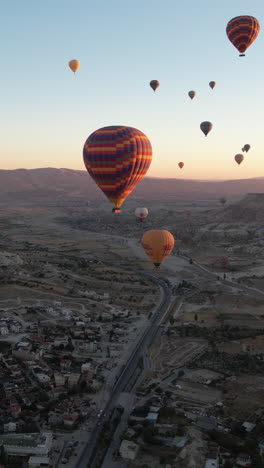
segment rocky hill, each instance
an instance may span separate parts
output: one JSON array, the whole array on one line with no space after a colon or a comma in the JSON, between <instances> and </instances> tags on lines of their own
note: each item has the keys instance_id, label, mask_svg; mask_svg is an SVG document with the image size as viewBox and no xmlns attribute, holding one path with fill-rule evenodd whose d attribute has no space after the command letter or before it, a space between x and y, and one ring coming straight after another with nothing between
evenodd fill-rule
<instances>
[{"instance_id":1,"label":"rocky hill","mask_svg":"<svg viewBox=\"0 0 264 468\"><path fill-rule=\"evenodd\" d=\"M249 193L241 200L236 203L228 205L226 208L222 209L210 214L210 221L216 222L227 223L264 223L264 193Z\"/></svg>"}]
</instances>

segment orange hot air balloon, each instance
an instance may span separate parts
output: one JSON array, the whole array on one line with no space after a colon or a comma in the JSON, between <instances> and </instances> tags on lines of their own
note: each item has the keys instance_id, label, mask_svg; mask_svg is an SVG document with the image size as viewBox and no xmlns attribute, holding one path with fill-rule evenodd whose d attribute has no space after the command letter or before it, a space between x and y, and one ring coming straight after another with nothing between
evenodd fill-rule
<instances>
[{"instance_id":1,"label":"orange hot air balloon","mask_svg":"<svg viewBox=\"0 0 264 468\"><path fill-rule=\"evenodd\" d=\"M179 162L178 165L181 170L184 166L184 163L183 162Z\"/></svg>"},{"instance_id":2,"label":"orange hot air balloon","mask_svg":"<svg viewBox=\"0 0 264 468\"><path fill-rule=\"evenodd\" d=\"M210 80L209 85L213 90L216 84L216 82L215 81L211 81Z\"/></svg>"},{"instance_id":3,"label":"orange hot air balloon","mask_svg":"<svg viewBox=\"0 0 264 468\"><path fill-rule=\"evenodd\" d=\"M141 244L145 252L149 257L155 266L155 267L159 267L159 266L167 257L171 252L173 250L175 241L173 235L169 231L161 229L154 230L150 230L145 232L141 240Z\"/></svg>"},{"instance_id":4,"label":"orange hot air balloon","mask_svg":"<svg viewBox=\"0 0 264 468\"><path fill-rule=\"evenodd\" d=\"M240 56L244 56L244 53L250 45L254 42L257 37L260 30L260 25L259 21L255 18L251 16L239 16L231 19L228 23L226 27L226 32L227 36L230 41L237 49L240 53L239 57Z\"/></svg>"},{"instance_id":5,"label":"orange hot air balloon","mask_svg":"<svg viewBox=\"0 0 264 468\"><path fill-rule=\"evenodd\" d=\"M208 121L205 121L200 124L200 128L206 137L207 135L211 130L213 128L213 124L212 123Z\"/></svg>"},{"instance_id":6,"label":"orange hot air balloon","mask_svg":"<svg viewBox=\"0 0 264 468\"><path fill-rule=\"evenodd\" d=\"M234 158L237 163L238 164L240 165L244 159L244 156L241 154L236 154Z\"/></svg>"},{"instance_id":7,"label":"orange hot air balloon","mask_svg":"<svg viewBox=\"0 0 264 468\"><path fill-rule=\"evenodd\" d=\"M75 73L80 67L80 61L78 60L73 59L75 60L70 60L68 64L70 69Z\"/></svg>"},{"instance_id":8,"label":"orange hot air balloon","mask_svg":"<svg viewBox=\"0 0 264 468\"><path fill-rule=\"evenodd\" d=\"M155 92L156 90L160 85L159 81L157 80L151 80L150 82L150 86Z\"/></svg>"},{"instance_id":9,"label":"orange hot air balloon","mask_svg":"<svg viewBox=\"0 0 264 468\"><path fill-rule=\"evenodd\" d=\"M192 90L188 92L189 97L192 99L196 96L196 92Z\"/></svg>"}]
</instances>

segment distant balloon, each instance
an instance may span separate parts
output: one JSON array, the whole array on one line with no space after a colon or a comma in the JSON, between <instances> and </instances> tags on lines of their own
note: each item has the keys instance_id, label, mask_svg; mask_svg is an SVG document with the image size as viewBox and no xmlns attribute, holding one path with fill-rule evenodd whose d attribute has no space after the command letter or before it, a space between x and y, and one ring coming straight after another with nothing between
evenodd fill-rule
<instances>
[{"instance_id":1,"label":"distant balloon","mask_svg":"<svg viewBox=\"0 0 264 468\"><path fill-rule=\"evenodd\" d=\"M155 92L156 90L160 85L159 81L157 80L153 80L151 81L150 82L150 86Z\"/></svg>"},{"instance_id":2,"label":"distant balloon","mask_svg":"<svg viewBox=\"0 0 264 468\"><path fill-rule=\"evenodd\" d=\"M192 90L188 92L189 97L192 99L196 96L196 92Z\"/></svg>"},{"instance_id":3,"label":"distant balloon","mask_svg":"<svg viewBox=\"0 0 264 468\"><path fill-rule=\"evenodd\" d=\"M190 210L186 210L185 213L189 218L192 214L192 211Z\"/></svg>"},{"instance_id":4,"label":"distant balloon","mask_svg":"<svg viewBox=\"0 0 264 468\"><path fill-rule=\"evenodd\" d=\"M216 82L215 81L211 81L210 80L209 85L213 90L216 84Z\"/></svg>"},{"instance_id":5,"label":"distant balloon","mask_svg":"<svg viewBox=\"0 0 264 468\"><path fill-rule=\"evenodd\" d=\"M78 60L74 60L76 59L69 61L68 66L69 64L70 69L75 73L80 67L80 61Z\"/></svg>"},{"instance_id":6,"label":"distant balloon","mask_svg":"<svg viewBox=\"0 0 264 468\"><path fill-rule=\"evenodd\" d=\"M244 156L241 154L236 154L234 158L237 163L238 164L240 165L244 159Z\"/></svg>"},{"instance_id":7,"label":"distant balloon","mask_svg":"<svg viewBox=\"0 0 264 468\"><path fill-rule=\"evenodd\" d=\"M173 249L175 241L173 235L168 231L160 229L150 230L145 232L141 240L141 244L145 252L149 257L155 266L158 267L167 257Z\"/></svg>"},{"instance_id":8,"label":"distant balloon","mask_svg":"<svg viewBox=\"0 0 264 468\"><path fill-rule=\"evenodd\" d=\"M206 137L207 135L211 130L213 128L213 124L212 123L208 121L205 121L200 124L200 128Z\"/></svg>"},{"instance_id":9,"label":"distant balloon","mask_svg":"<svg viewBox=\"0 0 264 468\"><path fill-rule=\"evenodd\" d=\"M244 150L244 151L248 152L251 147L249 144L245 144L243 148Z\"/></svg>"},{"instance_id":10,"label":"distant balloon","mask_svg":"<svg viewBox=\"0 0 264 468\"><path fill-rule=\"evenodd\" d=\"M135 215L142 223L148 215L148 209L144 207L142 208L136 208L135 211Z\"/></svg>"},{"instance_id":11,"label":"distant balloon","mask_svg":"<svg viewBox=\"0 0 264 468\"><path fill-rule=\"evenodd\" d=\"M251 16L237 16L230 20L227 25L226 30L227 37L240 53L240 56L244 56L244 53L250 45L254 42L257 37L260 30L260 25L259 21L255 18Z\"/></svg>"},{"instance_id":12,"label":"distant balloon","mask_svg":"<svg viewBox=\"0 0 264 468\"><path fill-rule=\"evenodd\" d=\"M115 207L112 211L117 212L121 212L120 208L123 202L143 178L147 172L152 160L152 148L150 142L144 133L132 127L122 126L111 126L101 128L92 133L85 142L83 150L83 156L85 167L90 175L109 200L110 202L114 203Z\"/></svg>"},{"instance_id":13,"label":"distant balloon","mask_svg":"<svg viewBox=\"0 0 264 468\"><path fill-rule=\"evenodd\" d=\"M227 201L225 197L221 197L219 200L222 205L224 206L226 202Z\"/></svg>"},{"instance_id":14,"label":"distant balloon","mask_svg":"<svg viewBox=\"0 0 264 468\"><path fill-rule=\"evenodd\" d=\"M183 162L179 162L178 165L181 170L184 166L184 163Z\"/></svg>"}]
</instances>

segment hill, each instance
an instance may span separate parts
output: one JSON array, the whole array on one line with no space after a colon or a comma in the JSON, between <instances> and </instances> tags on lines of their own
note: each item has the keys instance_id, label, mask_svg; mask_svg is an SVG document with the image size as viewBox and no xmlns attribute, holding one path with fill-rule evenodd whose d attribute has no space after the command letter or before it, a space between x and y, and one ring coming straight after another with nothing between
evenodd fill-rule
<instances>
[{"instance_id":1,"label":"hill","mask_svg":"<svg viewBox=\"0 0 264 468\"><path fill-rule=\"evenodd\" d=\"M234 204L232 204L223 209L219 210L213 214L212 212L210 215L210 221L225 223L231 222L244 223L251 223L258 222L263 223L264 219L264 193L249 193L241 200Z\"/></svg>"},{"instance_id":2,"label":"hill","mask_svg":"<svg viewBox=\"0 0 264 468\"><path fill-rule=\"evenodd\" d=\"M68 169L41 168L39 169L32 169L0 170L0 198L2 202L7 200L36 201L45 199L50 200L56 200L68 198L79 198L88 199L105 198L100 190L94 182L85 171L72 170ZM250 192L264 192L264 178L257 178L236 180L218 181L205 181L193 180L152 178L146 177L136 188L130 198L138 199L163 200L188 200L215 199L224 195L226 198L238 198Z\"/></svg>"}]
</instances>

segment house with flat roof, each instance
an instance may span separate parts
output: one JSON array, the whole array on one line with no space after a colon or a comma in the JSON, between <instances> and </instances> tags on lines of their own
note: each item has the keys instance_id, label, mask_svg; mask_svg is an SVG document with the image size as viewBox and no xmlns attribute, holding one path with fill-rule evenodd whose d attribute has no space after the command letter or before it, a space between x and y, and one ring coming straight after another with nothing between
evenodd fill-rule
<instances>
[{"instance_id":1,"label":"house with flat roof","mask_svg":"<svg viewBox=\"0 0 264 468\"><path fill-rule=\"evenodd\" d=\"M32 456L36 456L47 457L51 449L52 443L52 433L36 433L14 434L0 434L0 446L3 445L6 452L9 455L25 457Z\"/></svg>"}]
</instances>

